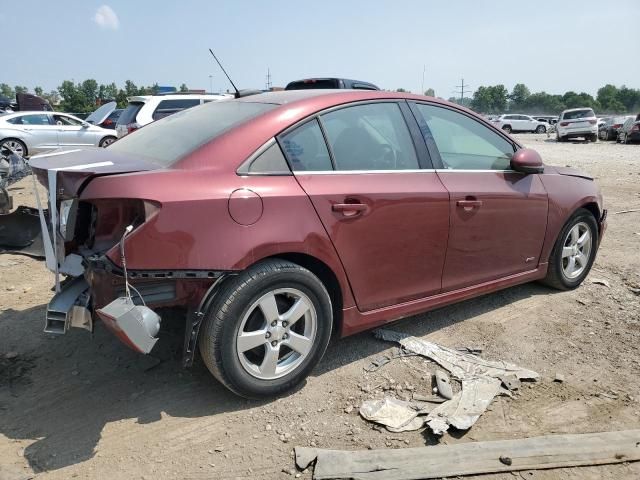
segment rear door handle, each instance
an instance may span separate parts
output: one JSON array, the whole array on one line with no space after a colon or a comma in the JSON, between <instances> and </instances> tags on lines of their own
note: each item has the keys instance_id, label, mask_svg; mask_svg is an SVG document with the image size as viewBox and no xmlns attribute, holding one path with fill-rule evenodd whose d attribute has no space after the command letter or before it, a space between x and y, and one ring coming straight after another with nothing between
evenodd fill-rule
<instances>
[{"instance_id":1,"label":"rear door handle","mask_svg":"<svg viewBox=\"0 0 640 480\"><path fill-rule=\"evenodd\" d=\"M470 211L474 209L474 208L478 208L482 206L483 202L484 201L478 200L458 200L457 202L457 206L461 207L466 211Z\"/></svg>"},{"instance_id":2,"label":"rear door handle","mask_svg":"<svg viewBox=\"0 0 640 480\"><path fill-rule=\"evenodd\" d=\"M359 214L363 212L367 209L367 205L360 203L339 203L332 205L332 211L336 212L340 212L346 217L351 217Z\"/></svg>"}]
</instances>

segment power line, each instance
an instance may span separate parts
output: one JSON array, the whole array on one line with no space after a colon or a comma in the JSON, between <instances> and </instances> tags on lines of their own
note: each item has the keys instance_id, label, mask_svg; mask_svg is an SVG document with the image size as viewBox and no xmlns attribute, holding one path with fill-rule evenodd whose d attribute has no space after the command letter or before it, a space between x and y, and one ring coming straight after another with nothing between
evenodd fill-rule
<instances>
[{"instance_id":1,"label":"power line","mask_svg":"<svg viewBox=\"0 0 640 480\"><path fill-rule=\"evenodd\" d=\"M464 83L464 79L462 77L461 81L461 85L455 86L456 90L457 91L455 92L460 94L460 103L463 104L464 102L464 98L465 90L468 94L471 90L467 87L469 87L469 85Z\"/></svg>"}]
</instances>

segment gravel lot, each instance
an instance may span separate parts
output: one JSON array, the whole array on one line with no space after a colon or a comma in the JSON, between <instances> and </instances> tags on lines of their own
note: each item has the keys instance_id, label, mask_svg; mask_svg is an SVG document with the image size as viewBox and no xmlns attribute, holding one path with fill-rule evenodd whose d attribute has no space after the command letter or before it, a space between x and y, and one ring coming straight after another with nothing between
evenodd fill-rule
<instances>
[{"instance_id":1,"label":"gravel lot","mask_svg":"<svg viewBox=\"0 0 640 480\"><path fill-rule=\"evenodd\" d=\"M608 142L559 144L543 135L516 135L523 143L538 150L548 164L576 166L596 176L610 213L608 230L592 273L578 290L558 293L536 284L519 286L398 322L391 328L452 347L475 346L483 348L483 357L510 361L539 372L543 378L535 383L526 383L514 398L499 397L470 431L436 438L427 431L394 434L373 427L358 416L357 409L363 399L381 397L385 390L403 398L410 390L430 394L429 374L435 368L414 357L394 360L373 374L363 370L377 355L394 353L393 345L376 340L368 333L333 342L320 365L300 390L278 400L258 402L238 399L213 380L200 361L192 370L182 370L179 360L182 338L179 328L159 343L154 357L141 359L98 325L94 334L74 329L62 338L42 334L45 307L51 295L52 277L41 262L22 256L0 254L0 479L28 478L59 479L77 478L152 479L294 478L298 473L292 461L292 447L299 445L344 449L389 448L524 437L554 433L578 433L640 428L640 296L634 290L640 288L640 212L614 214L623 210L640 208L640 146ZM640 463L529 472L519 475L528 479L603 479L640 478ZM32 203L29 178L12 185L15 205ZM489 479L512 479L512 474L482 476ZM558 372L566 378L562 383L552 381ZM609 286L593 283L593 279L603 279ZM300 472L300 478L311 478L311 472Z\"/></svg>"}]
</instances>

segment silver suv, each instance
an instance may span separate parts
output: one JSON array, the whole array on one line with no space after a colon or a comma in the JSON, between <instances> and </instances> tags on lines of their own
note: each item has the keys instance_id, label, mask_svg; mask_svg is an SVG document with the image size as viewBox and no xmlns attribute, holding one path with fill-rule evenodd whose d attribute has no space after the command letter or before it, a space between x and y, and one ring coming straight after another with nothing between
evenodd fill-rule
<instances>
[{"instance_id":1,"label":"silver suv","mask_svg":"<svg viewBox=\"0 0 640 480\"><path fill-rule=\"evenodd\" d=\"M186 109L208 102L226 100L235 98L230 94L166 94L162 95L136 96L128 98L128 105L121 114L116 125L116 133L118 138L121 138L145 125L180 111Z\"/></svg>"}]
</instances>

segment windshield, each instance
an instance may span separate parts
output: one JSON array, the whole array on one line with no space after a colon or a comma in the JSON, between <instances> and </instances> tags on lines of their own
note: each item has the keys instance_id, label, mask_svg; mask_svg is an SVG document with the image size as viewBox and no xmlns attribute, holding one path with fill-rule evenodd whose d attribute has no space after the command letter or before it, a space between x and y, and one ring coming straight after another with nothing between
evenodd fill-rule
<instances>
[{"instance_id":1,"label":"windshield","mask_svg":"<svg viewBox=\"0 0 640 480\"><path fill-rule=\"evenodd\" d=\"M586 118L595 117L594 111L591 109L586 109L582 110L579 110L567 112L565 112L563 119L567 120L572 119L579 119Z\"/></svg>"},{"instance_id":2,"label":"windshield","mask_svg":"<svg viewBox=\"0 0 640 480\"><path fill-rule=\"evenodd\" d=\"M126 136L108 147L117 152L133 154L147 157L155 163L166 167L171 165L204 144L212 140L226 131L277 106L272 104L229 101L213 102L179 112L147 125L134 133Z\"/></svg>"}]
</instances>

